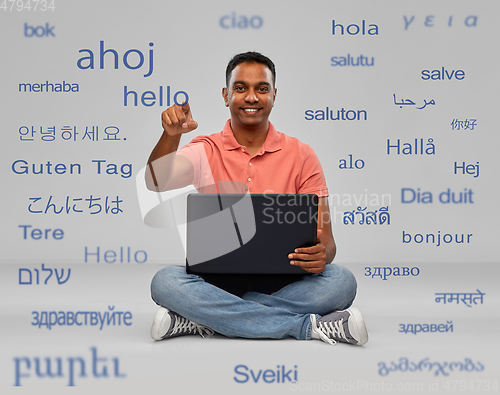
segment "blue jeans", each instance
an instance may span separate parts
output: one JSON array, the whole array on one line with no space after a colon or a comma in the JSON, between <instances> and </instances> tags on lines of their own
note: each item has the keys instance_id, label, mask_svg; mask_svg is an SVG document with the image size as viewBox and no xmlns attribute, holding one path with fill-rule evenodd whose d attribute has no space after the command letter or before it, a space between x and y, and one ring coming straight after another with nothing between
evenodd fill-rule
<instances>
[{"instance_id":1,"label":"blue jeans","mask_svg":"<svg viewBox=\"0 0 500 395\"><path fill-rule=\"evenodd\" d=\"M229 337L281 339L291 337L301 340L311 340L311 331L310 314L324 315L336 310L346 309L351 305L356 293L357 284L354 275L346 268L329 263L322 273L305 276L269 295L257 292L247 292L241 298L207 282L198 275L187 274L184 266L169 266L162 269L154 276L151 285L151 297L157 304L165 307L196 323L204 325L223 335Z\"/></svg>"}]
</instances>

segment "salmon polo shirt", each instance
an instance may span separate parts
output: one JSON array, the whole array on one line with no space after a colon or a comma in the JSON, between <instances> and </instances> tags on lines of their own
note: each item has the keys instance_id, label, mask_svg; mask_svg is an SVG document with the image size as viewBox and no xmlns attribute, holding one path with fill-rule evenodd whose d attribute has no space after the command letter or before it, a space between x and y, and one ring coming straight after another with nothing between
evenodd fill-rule
<instances>
[{"instance_id":1,"label":"salmon polo shirt","mask_svg":"<svg viewBox=\"0 0 500 395\"><path fill-rule=\"evenodd\" d=\"M323 171L320 162L312 148L297 139L278 132L270 122L269 129L265 142L257 154L252 156L247 152L246 148L238 143L235 138L228 119L222 132L206 136L198 136L189 143L178 150L177 154L187 157L192 163L194 167L193 185L198 191L227 193L290 194L315 194L319 197L329 196ZM233 183L225 183L220 181L233 181ZM224 185L230 185L224 190Z\"/></svg>"}]
</instances>

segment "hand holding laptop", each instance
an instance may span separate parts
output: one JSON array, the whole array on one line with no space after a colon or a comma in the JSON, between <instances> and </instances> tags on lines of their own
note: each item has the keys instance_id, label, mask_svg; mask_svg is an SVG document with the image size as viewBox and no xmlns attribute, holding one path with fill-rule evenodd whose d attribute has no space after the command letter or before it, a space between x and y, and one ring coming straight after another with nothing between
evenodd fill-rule
<instances>
[{"instance_id":1,"label":"hand holding laptop","mask_svg":"<svg viewBox=\"0 0 500 395\"><path fill-rule=\"evenodd\" d=\"M304 247L295 249L294 253L290 253L288 256L291 265L298 266L310 273L322 273L326 264L326 248L321 241L322 230L318 229L317 232L317 244L313 246L309 247Z\"/></svg>"}]
</instances>

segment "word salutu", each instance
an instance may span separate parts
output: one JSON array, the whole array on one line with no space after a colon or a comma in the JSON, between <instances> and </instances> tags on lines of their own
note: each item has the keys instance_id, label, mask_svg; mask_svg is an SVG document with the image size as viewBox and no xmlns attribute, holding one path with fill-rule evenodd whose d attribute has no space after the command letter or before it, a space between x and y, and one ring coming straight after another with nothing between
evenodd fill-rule
<instances>
[{"instance_id":1,"label":"word salutu","mask_svg":"<svg viewBox=\"0 0 500 395\"><path fill-rule=\"evenodd\" d=\"M417 104L416 103L409 99L402 99L402 101L400 102L396 102L396 96L397 95L393 94L394 102L394 104L400 106L400 108L403 108L403 106L414 106ZM425 99L424 101L424 105L421 107L415 107L418 109L423 109L428 105L435 105L435 101L433 99L428 102Z\"/></svg>"},{"instance_id":2,"label":"word salutu","mask_svg":"<svg viewBox=\"0 0 500 395\"><path fill-rule=\"evenodd\" d=\"M14 357L15 375L14 386L22 386L22 380L26 380L34 377L41 379L68 378L68 386L75 386L75 380L77 373L79 378L84 378L91 377L99 379L112 377L119 378L125 378L126 374L120 372L119 360L118 357L112 357L108 364L108 358L104 357L99 357L97 347L90 347L91 355L87 361L85 356L66 357L68 358L47 356L41 357ZM34 367L34 376L32 376L32 367ZM90 372L88 376L86 372Z\"/></svg>"},{"instance_id":3,"label":"word salutu","mask_svg":"<svg viewBox=\"0 0 500 395\"><path fill-rule=\"evenodd\" d=\"M393 362L387 365L384 361L378 364L379 369L378 373L382 376L386 376L390 373L399 371L404 372L432 372L435 368L434 375L437 376L441 375L447 376L452 372L471 372L475 371L480 372L484 370L484 365L480 362L475 363L469 358L465 358L464 362L431 362L428 357L423 359L419 362L413 362L408 360L408 358L403 357L399 359L399 363Z\"/></svg>"},{"instance_id":4,"label":"word salutu","mask_svg":"<svg viewBox=\"0 0 500 395\"><path fill-rule=\"evenodd\" d=\"M472 307L472 303L476 306L479 299L481 305L483 302L483 298L485 294L477 289L477 293L435 293L436 296L435 301L437 304L443 302L443 304L456 302L457 305L461 302L468 307Z\"/></svg>"},{"instance_id":5,"label":"word salutu","mask_svg":"<svg viewBox=\"0 0 500 395\"><path fill-rule=\"evenodd\" d=\"M56 276L58 285L66 283L69 279L71 274L71 270L69 267L67 270L67 275L65 280L61 281L63 279L65 270L64 268L60 269L61 273L60 277L57 269L45 268L45 264L42 262L41 269L42 275L44 272L48 272L44 282L46 286L48 281L52 276L54 271ZM19 284L24 285L29 285L33 284L33 278L31 269L25 268L19 268ZM39 281L40 276L39 269L32 269L36 274L36 285L40 284ZM25 275L22 274L25 273Z\"/></svg>"}]
</instances>

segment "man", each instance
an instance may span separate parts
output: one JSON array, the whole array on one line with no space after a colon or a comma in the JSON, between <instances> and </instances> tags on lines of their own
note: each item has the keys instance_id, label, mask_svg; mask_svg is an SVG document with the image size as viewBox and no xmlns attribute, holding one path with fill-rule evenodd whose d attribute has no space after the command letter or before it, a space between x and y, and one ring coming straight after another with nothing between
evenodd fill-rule
<instances>
[{"instance_id":1,"label":"man","mask_svg":"<svg viewBox=\"0 0 500 395\"><path fill-rule=\"evenodd\" d=\"M189 104L172 106L162 113L163 134L149 157L146 184L150 190L162 191L193 185L201 192L214 192L221 181L234 181L251 193L317 194L319 198L317 244L311 247L297 249L289 254L290 264L298 266L312 274L268 292L229 292L231 287L186 272L184 267L167 267L159 271L152 280L151 289L153 300L161 306L154 319L151 335L155 341L185 334L211 334L215 331L229 337L262 338L278 338L294 337L300 340L319 339L334 345L338 341L361 345L369 339L361 313L355 308L349 308L356 294L356 281L351 272L342 267L332 264L336 251L330 220L326 182L318 158L309 146L276 130L268 119L277 95L275 66L271 60L255 51L235 55L226 68L226 86L221 93L231 116L221 133L198 137L177 152L181 135L197 128Z\"/></svg>"}]
</instances>

